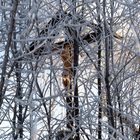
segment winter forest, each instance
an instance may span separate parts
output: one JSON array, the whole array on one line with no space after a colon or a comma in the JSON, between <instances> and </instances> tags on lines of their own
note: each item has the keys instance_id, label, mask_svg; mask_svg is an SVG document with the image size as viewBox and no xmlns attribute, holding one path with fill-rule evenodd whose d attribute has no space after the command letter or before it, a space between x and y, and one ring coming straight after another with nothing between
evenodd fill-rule
<instances>
[{"instance_id":1,"label":"winter forest","mask_svg":"<svg viewBox=\"0 0 140 140\"><path fill-rule=\"evenodd\" d=\"M0 0L0 140L140 140L140 0Z\"/></svg>"}]
</instances>

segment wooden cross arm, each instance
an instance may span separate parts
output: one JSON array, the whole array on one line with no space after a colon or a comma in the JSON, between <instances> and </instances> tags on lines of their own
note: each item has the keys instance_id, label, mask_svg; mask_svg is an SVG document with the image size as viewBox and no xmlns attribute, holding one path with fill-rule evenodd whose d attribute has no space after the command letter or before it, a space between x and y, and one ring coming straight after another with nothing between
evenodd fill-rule
<instances>
[{"instance_id":1,"label":"wooden cross arm","mask_svg":"<svg viewBox=\"0 0 140 140\"><path fill-rule=\"evenodd\" d=\"M48 47L45 45L45 43L40 47L34 51L34 49L35 49L37 45L37 40L35 43L35 41L31 43L29 50L31 53L33 50L33 54L36 55L44 55L49 53L47 52L53 51L51 52L57 51L59 52L64 46L68 44L68 42L64 41L62 41L55 43L52 45ZM96 32L90 32L92 33L88 33L86 34L81 36L82 40L85 41L90 44L91 43L96 42L99 36L100 35ZM115 32L113 36L117 39L121 39L124 38L116 33Z\"/></svg>"},{"instance_id":2,"label":"wooden cross arm","mask_svg":"<svg viewBox=\"0 0 140 140\"><path fill-rule=\"evenodd\" d=\"M50 46L46 45L47 43L45 42L50 42L53 40L51 39L47 39L46 41L42 40L43 41L33 41L30 45L28 52L32 53L32 51L34 55L42 55L47 54L47 51L58 51L64 47L67 43L66 41L62 41L55 43ZM73 16L69 13L65 12L64 11L62 15L60 12L59 10L55 15L47 24L43 30L42 29L38 36L40 37L44 37L46 36L47 38L48 34L48 30L49 28L54 29L55 29L58 24L65 18L65 16L71 17ZM94 23L89 23L89 25L86 25L95 31L88 33L81 36L82 41L85 41L90 44L91 43L95 42L99 39L100 33L101 35L103 30L102 27ZM118 39L122 39L122 37L115 33L114 32L113 36ZM50 35L55 37L55 34ZM65 27L68 29L69 29L69 27ZM68 31L71 32L71 31L72 30ZM86 21L81 21L84 22ZM43 44L41 43L44 42ZM40 45L41 44L43 45Z\"/></svg>"}]
</instances>

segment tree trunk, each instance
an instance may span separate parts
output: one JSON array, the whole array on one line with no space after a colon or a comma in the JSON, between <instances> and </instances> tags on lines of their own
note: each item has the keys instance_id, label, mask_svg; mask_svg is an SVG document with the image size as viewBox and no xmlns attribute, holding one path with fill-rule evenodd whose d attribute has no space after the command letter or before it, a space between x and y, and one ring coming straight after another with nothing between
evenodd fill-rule
<instances>
[{"instance_id":1,"label":"tree trunk","mask_svg":"<svg viewBox=\"0 0 140 140\"><path fill-rule=\"evenodd\" d=\"M79 97L78 90L78 86L77 77L78 79L77 74L77 70L79 58L79 46L77 42L76 41L75 39L74 44L74 112L75 126L76 133L75 140L80 140L79 131L79 106L78 95Z\"/></svg>"},{"instance_id":2,"label":"tree trunk","mask_svg":"<svg viewBox=\"0 0 140 140\"><path fill-rule=\"evenodd\" d=\"M110 85L110 79L109 81L110 75L110 50L111 46L110 41L111 43L110 38L110 36L109 31L107 26L106 13L106 0L103 1L103 5L104 21L104 26L105 42L105 81L106 91L107 107L107 114L109 126L112 126L110 127L114 128L114 123L113 110L111 100ZM111 135L112 137L113 132L111 128L108 128L109 132L109 140Z\"/></svg>"},{"instance_id":3,"label":"tree trunk","mask_svg":"<svg viewBox=\"0 0 140 140\"><path fill-rule=\"evenodd\" d=\"M20 1L16 0L13 2L13 7L11 15L10 25L8 26L10 26L8 31L7 44L6 43L4 58L2 66L1 80L0 83L0 109L3 102L4 94L6 93L3 93L3 89L5 81L6 73L6 69L8 61L9 54L9 50L11 46L13 33L15 26L15 18L17 10L18 2Z\"/></svg>"},{"instance_id":4,"label":"tree trunk","mask_svg":"<svg viewBox=\"0 0 140 140\"><path fill-rule=\"evenodd\" d=\"M98 45L98 95L100 100L99 101L98 116L98 139L101 140L102 138L102 132L101 121L100 121L102 118L102 96L101 92L102 94L101 89L101 51L102 53L101 49L101 45L100 42L101 44L100 38L99 36Z\"/></svg>"},{"instance_id":5,"label":"tree trunk","mask_svg":"<svg viewBox=\"0 0 140 140\"><path fill-rule=\"evenodd\" d=\"M99 100L98 115L98 140L101 140L102 138L102 128L101 124L102 125L100 120L102 119L102 96L101 92L102 94L101 87L101 56L102 58L101 53L102 53L101 48L101 26L100 11L100 0L99 1L99 3L97 3L96 2L97 8L97 12L98 16L97 21L99 26L98 27L97 35L98 39L97 37L98 53L97 51L98 59L98 70L97 74L98 72L98 77L97 81L98 85L98 92Z\"/></svg>"}]
</instances>

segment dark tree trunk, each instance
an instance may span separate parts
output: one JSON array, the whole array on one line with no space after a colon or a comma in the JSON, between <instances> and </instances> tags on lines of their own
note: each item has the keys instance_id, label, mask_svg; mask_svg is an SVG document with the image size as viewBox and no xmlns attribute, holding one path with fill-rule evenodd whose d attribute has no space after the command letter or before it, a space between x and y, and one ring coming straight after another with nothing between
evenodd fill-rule
<instances>
[{"instance_id":1,"label":"dark tree trunk","mask_svg":"<svg viewBox=\"0 0 140 140\"><path fill-rule=\"evenodd\" d=\"M119 112L123 112L122 111L121 104L120 95L118 91L118 88L116 94L117 92L117 99L119 110ZM123 122L121 113L119 113L118 117L119 117L120 124L122 135L124 135L124 133Z\"/></svg>"},{"instance_id":2,"label":"dark tree trunk","mask_svg":"<svg viewBox=\"0 0 140 140\"><path fill-rule=\"evenodd\" d=\"M110 48L112 47L111 44L111 40L109 32L107 25L106 14L106 0L103 1L103 5L104 21L104 26L105 42L105 77L106 91L107 107L107 114L109 126L112 126L110 127L114 128L114 118L112 105L111 100L110 85L110 79L109 81L110 75L110 70L109 72L110 68ZM111 135L112 137L113 132L111 128L108 128L109 132L109 140Z\"/></svg>"},{"instance_id":3,"label":"dark tree trunk","mask_svg":"<svg viewBox=\"0 0 140 140\"><path fill-rule=\"evenodd\" d=\"M102 138L102 132L101 121L100 121L102 118L102 102L101 87L101 46L100 42L101 44L100 38L99 36L98 45L98 95L100 100L99 101L98 116L98 139L101 140ZM100 30L99 33L100 35Z\"/></svg>"},{"instance_id":4,"label":"dark tree trunk","mask_svg":"<svg viewBox=\"0 0 140 140\"><path fill-rule=\"evenodd\" d=\"M100 4L99 6L100 0L99 1L99 3L96 3L97 7L97 12L98 16L97 20L99 27L98 25L97 38L98 52L97 51L98 59L98 68L97 66L98 70L98 80L97 78L98 86L98 91L99 101L98 116L98 140L101 140L102 138L102 128L101 124L102 125L100 120L102 119L102 97L101 92L102 94L101 89L101 56L102 58L101 53L102 53L101 48L101 33L102 31L101 26L100 11Z\"/></svg>"},{"instance_id":5,"label":"dark tree trunk","mask_svg":"<svg viewBox=\"0 0 140 140\"><path fill-rule=\"evenodd\" d=\"M109 53L108 46L109 48L108 44L109 46L108 42L107 44L108 40L106 37L105 41L106 39L105 44L105 59L106 57L105 62L105 77L106 91L107 106L107 113L109 125L113 128L114 128L114 123L113 110L111 100L110 86L109 75L110 77L109 70ZM109 134L112 135L113 131L109 128Z\"/></svg>"},{"instance_id":6,"label":"dark tree trunk","mask_svg":"<svg viewBox=\"0 0 140 140\"><path fill-rule=\"evenodd\" d=\"M16 119L15 117L15 113L17 117L17 126L15 128L17 129L17 133L14 135L12 136L14 136L14 140L16 140L19 136L19 138L23 138L23 115L22 117L23 108L21 104L19 102L19 105L15 105L15 110L14 114L15 112L13 119L14 122L12 123L14 124ZM22 94L21 79L21 62L16 62L15 67L16 73L15 71L16 75L16 79L17 85L16 84L17 90L16 88L16 93L15 97L20 100L22 100ZM16 112L16 110L18 106L18 110Z\"/></svg>"},{"instance_id":7,"label":"dark tree trunk","mask_svg":"<svg viewBox=\"0 0 140 140\"><path fill-rule=\"evenodd\" d=\"M68 94L66 98L67 107L66 111L67 123L67 128L71 130L72 131L74 123L73 120L73 106L72 95L71 88L72 90L72 85L71 83L70 88L68 92L67 90Z\"/></svg>"},{"instance_id":8,"label":"dark tree trunk","mask_svg":"<svg viewBox=\"0 0 140 140\"><path fill-rule=\"evenodd\" d=\"M77 42L75 40L74 43L74 113L75 125L76 133L75 140L80 140L79 131L79 106L78 95L79 97L78 90L77 75L76 76L77 72L77 70L79 58L79 46Z\"/></svg>"},{"instance_id":9,"label":"dark tree trunk","mask_svg":"<svg viewBox=\"0 0 140 140\"><path fill-rule=\"evenodd\" d=\"M78 97L79 99L78 86L78 80L77 73L78 75L78 71L77 67L78 69L79 57L79 37L80 35L78 30L75 30L74 26L72 30L71 31L73 32L69 33L72 35L74 44L73 45L73 59L74 57L73 64L73 82L74 86L73 84L74 88L74 104L73 102L74 106L74 114L75 126L76 134L74 138L74 140L80 140L80 136L79 132L80 128L79 123L79 102ZM72 15L75 15L76 17L76 5L77 7L76 2L76 0L72 0L73 7L72 11ZM77 23L76 22L74 18L73 20L73 24Z\"/></svg>"},{"instance_id":10,"label":"dark tree trunk","mask_svg":"<svg viewBox=\"0 0 140 140\"><path fill-rule=\"evenodd\" d=\"M15 103L14 107L13 114L14 112L12 122L13 126L12 130L13 129L12 135L14 140L16 132L16 121L17 109L17 105Z\"/></svg>"}]
</instances>

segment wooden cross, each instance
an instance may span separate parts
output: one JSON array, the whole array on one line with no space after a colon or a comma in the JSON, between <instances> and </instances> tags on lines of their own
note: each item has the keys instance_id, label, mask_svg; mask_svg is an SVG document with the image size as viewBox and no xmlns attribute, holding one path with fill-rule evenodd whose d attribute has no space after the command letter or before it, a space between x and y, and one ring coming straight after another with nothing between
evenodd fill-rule
<instances>
[{"instance_id":1,"label":"wooden cross","mask_svg":"<svg viewBox=\"0 0 140 140\"><path fill-rule=\"evenodd\" d=\"M32 52L33 50L34 55L42 55L47 54L47 50L51 50L52 52L57 51L58 51L59 54L63 63L62 82L66 91L68 91L69 95L67 95L66 100L66 102L68 106L66 113L67 119L67 128L68 128L72 130L74 122L73 121L73 107L72 98L72 94L70 90L72 86L73 68L73 52L74 44L70 42L61 41L61 42L54 43L51 48L47 48L44 44L38 48L36 50L36 47L37 45L42 43L42 41L35 41L30 44L29 52ZM46 26L39 34L39 36L47 37L48 35L48 29L51 28L52 30L56 28L59 23L67 16L71 16L71 15L66 13L66 12L62 15L58 14L60 13L58 11L55 16L50 20ZM102 32L102 28L96 24L91 23L93 24L91 25L95 27L95 29L94 31L80 36L82 40L82 41L86 41L87 43L91 43L96 42L99 36ZM115 33L114 34L113 36L118 39L119 39L123 38ZM48 42L52 40L51 39L49 40L48 38ZM61 51L58 50L63 50ZM46 54L45 52L46 50ZM55 34L54 35L55 37Z\"/></svg>"}]
</instances>

